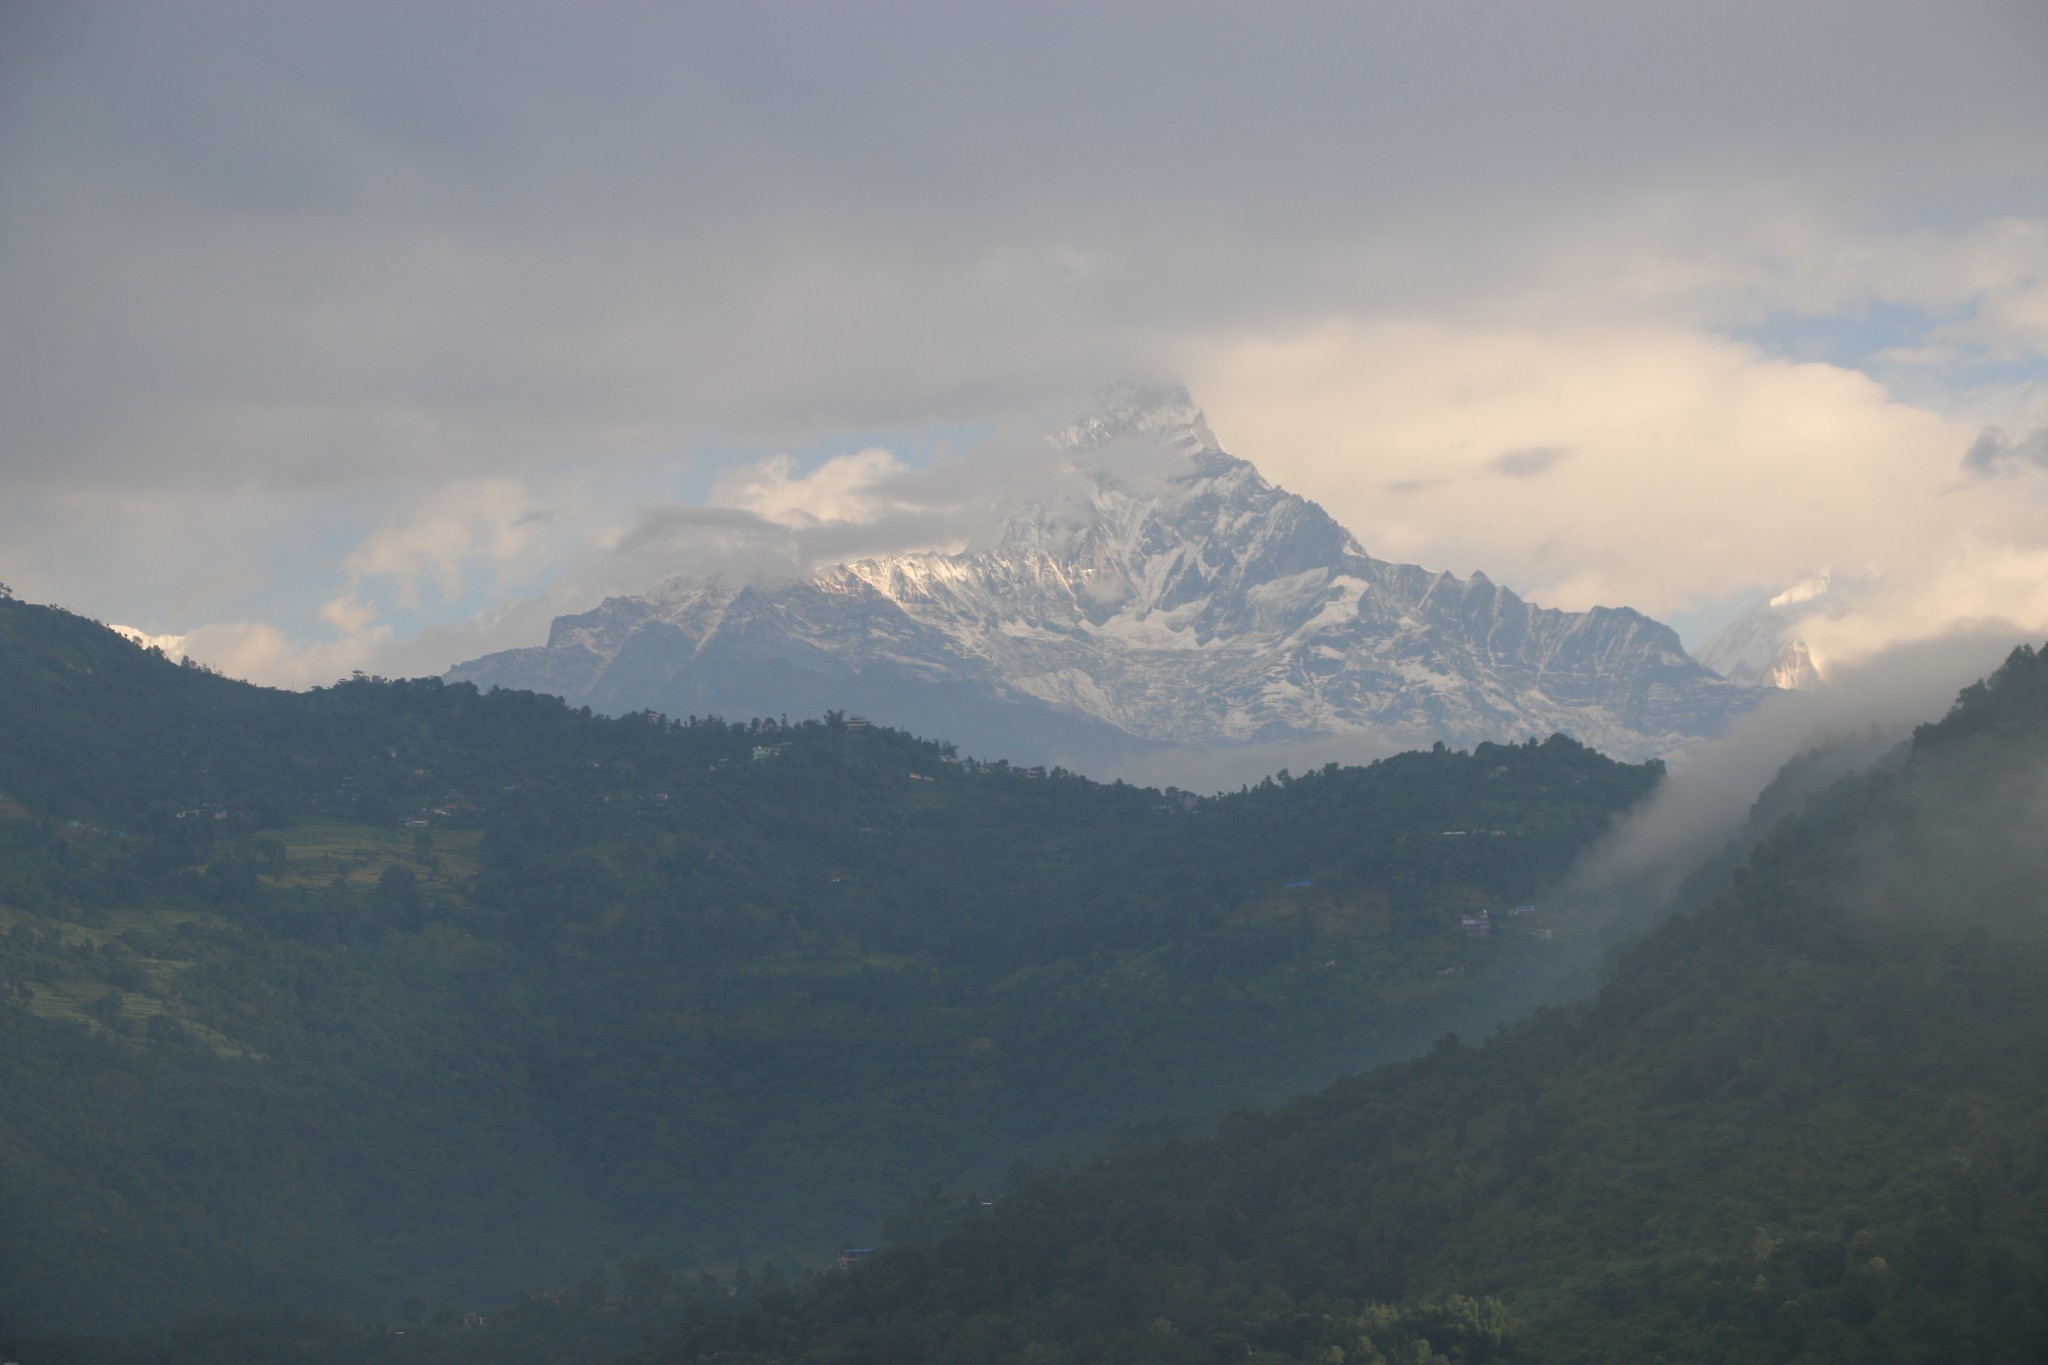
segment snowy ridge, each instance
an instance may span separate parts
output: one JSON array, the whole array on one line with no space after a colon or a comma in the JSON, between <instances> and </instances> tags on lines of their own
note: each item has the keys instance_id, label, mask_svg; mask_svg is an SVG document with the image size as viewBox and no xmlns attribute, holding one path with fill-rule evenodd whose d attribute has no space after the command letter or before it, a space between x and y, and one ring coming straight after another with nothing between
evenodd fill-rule
<instances>
[{"instance_id":1,"label":"snowy ridge","mask_svg":"<svg viewBox=\"0 0 2048 1365\"><path fill-rule=\"evenodd\" d=\"M1798 690L1824 686L1825 677L1821 664L1798 633L1802 623L1818 615L1837 614L1844 609L1838 586L1829 572L1817 573L1751 608L1703 645L1696 656L1700 663L1732 682L1759 687Z\"/></svg>"},{"instance_id":2,"label":"snowy ridge","mask_svg":"<svg viewBox=\"0 0 2048 1365\"><path fill-rule=\"evenodd\" d=\"M1222 452L1185 392L1132 394L1053 438L1085 493L1017 507L992 545L955 554L906 554L829 567L793 583L751 585L681 579L555 622L546 647L503 652L456 666L451 678L554 691L598 709L757 714L855 704L882 719L918 726L936 700L968 720L998 711L1013 734L1051 716L1148 743L1218 746L1360 734L1404 742L1510 740L1562 731L1620 756L1663 754L1719 730L1757 695L1719 679L1688 657L1671 629L1624 607L1572 613L1536 607L1477 573L1468 579L1374 559L1318 505L1269 484L1250 463Z\"/></svg>"}]
</instances>

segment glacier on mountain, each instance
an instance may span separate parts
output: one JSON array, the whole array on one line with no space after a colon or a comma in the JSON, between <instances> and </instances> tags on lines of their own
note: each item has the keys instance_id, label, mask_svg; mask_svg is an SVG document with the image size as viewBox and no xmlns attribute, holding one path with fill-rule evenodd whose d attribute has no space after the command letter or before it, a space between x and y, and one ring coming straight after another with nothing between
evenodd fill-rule
<instances>
[{"instance_id":1,"label":"glacier on mountain","mask_svg":"<svg viewBox=\"0 0 2048 1365\"><path fill-rule=\"evenodd\" d=\"M1393 745L1516 740L1561 731L1620 757L1663 755L1720 732L1758 693L1720 679L1687 655L1671 629L1626 607L1570 612L1536 607L1477 572L1469 578L1375 559L1318 505L1268 483L1249 462L1224 453L1186 393L1129 391L1051 439L1061 491L1014 505L991 542L954 553L906 553L829 566L794 580L763 583L686 576L554 622L546 646L509 650L457 665L449 678L552 692L601 711L752 716L844 709L960 743L972 752L1101 772L1160 746L1255 746L1351 738Z\"/></svg>"}]
</instances>

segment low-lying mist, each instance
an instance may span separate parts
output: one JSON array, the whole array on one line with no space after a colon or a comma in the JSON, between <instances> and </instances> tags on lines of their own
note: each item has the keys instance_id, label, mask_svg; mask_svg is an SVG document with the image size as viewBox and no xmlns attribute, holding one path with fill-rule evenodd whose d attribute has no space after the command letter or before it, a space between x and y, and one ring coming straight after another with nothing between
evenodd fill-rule
<instances>
[{"instance_id":1,"label":"low-lying mist","mask_svg":"<svg viewBox=\"0 0 2048 1365\"><path fill-rule=\"evenodd\" d=\"M1819 787L1873 762L1919 724L1941 718L1962 688L1992 672L2018 642L2011 633L1986 631L1963 633L1897 647L1832 677L1823 690L1776 693L1719 739L1703 745L1673 761L1670 774L1646 802L1623 818L1612 834L1581 855L1560 894L1577 902L1651 910L1670 899L1687 877L1741 833L1758 798L1794 756L1823 747L1834 756L1806 780Z\"/></svg>"},{"instance_id":2,"label":"low-lying mist","mask_svg":"<svg viewBox=\"0 0 2048 1365\"><path fill-rule=\"evenodd\" d=\"M1474 1002L1458 1017L1405 1037L1382 1038L1357 1063L1359 1070L1417 1053L1448 1030L1472 1040L1541 1006L1583 997L1595 991L1623 945L1650 931L1672 912L1698 904L1719 890L1755 840L1838 779L1882 761L1908 739L1914 726L1943 717L1961 689L1992 672L2018 642L2012 632L1967 631L1894 649L1833 677L1825 690L1775 694L1725 736L1683 754L1653 794L1578 858L1560 885L1545 898L1549 906L1571 911L1580 928L1569 945L1489 999ZM1946 833L1931 826L1927 838L1985 844L1986 855L2015 846L2015 837L1971 827ZM1895 854L1862 885L1917 886ZM2029 810L2048 816L2048 779L2033 787ZM2048 864L2048 849L2035 862Z\"/></svg>"}]
</instances>

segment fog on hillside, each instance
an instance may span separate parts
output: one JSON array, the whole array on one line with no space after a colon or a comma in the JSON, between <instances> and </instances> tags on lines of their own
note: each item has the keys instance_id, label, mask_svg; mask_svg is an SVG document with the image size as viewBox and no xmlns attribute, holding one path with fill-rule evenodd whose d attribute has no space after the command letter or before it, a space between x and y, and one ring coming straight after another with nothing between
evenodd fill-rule
<instances>
[{"instance_id":1,"label":"fog on hillside","mask_svg":"<svg viewBox=\"0 0 2048 1365\"><path fill-rule=\"evenodd\" d=\"M1542 1005L1590 996L1613 969L1617 952L1676 910L1692 908L1721 889L1753 841L1837 779L1876 763L1908 738L1914 726L1941 719L1962 689L1993 671L2017 643L2008 631L1985 629L1899 647L1837 674L1823 691L1777 693L1723 737L1680 754L1649 798L1618 819L1612 831L1580 855L1548 900L1578 927L1569 945L1486 1001L1474 1002L1452 1031L1473 1039ZM1955 839L1979 843L1988 859L2010 863L2015 831L1971 829L1954 830ZM1386 1041L1358 1059L1360 1069L1418 1051L1433 1039L1417 1034ZM1908 873L1888 856L1863 889ZM2028 812L2048 805L2048 790L2031 794ZM1768 789L1769 807L1758 805Z\"/></svg>"},{"instance_id":2,"label":"fog on hillside","mask_svg":"<svg viewBox=\"0 0 2048 1365\"><path fill-rule=\"evenodd\" d=\"M1735 725L1727 735L1674 759L1669 776L1648 801L1624 818L1611 836L1581 856L1562 894L1591 903L1653 905L1667 901L1689 874L1740 832L1757 798L1795 754L1873 734L1902 738L1912 726L1941 718L1962 688L1992 672L2017 642L2009 631L1982 630L1898 646L1833 676L1823 690L1779 693ZM1839 777L1860 763L1848 762L1833 773Z\"/></svg>"}]
</instances>

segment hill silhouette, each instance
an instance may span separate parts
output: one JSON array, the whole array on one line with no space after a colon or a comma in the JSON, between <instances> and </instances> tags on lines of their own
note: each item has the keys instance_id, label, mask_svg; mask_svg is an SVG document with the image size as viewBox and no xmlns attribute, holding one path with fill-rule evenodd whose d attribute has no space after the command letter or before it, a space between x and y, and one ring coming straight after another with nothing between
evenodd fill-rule
<instances>
[{"instance_id":1,"label":"hill silhouette","mask_svg":"<svg viewBox=\"0 0 2048 1365\"><path fill-rule=\"evenodd\" d=\"M2048 851L2037 836L2048 791L2048 658L2023 649L1889 764L1833 784L1754 848L1724 895L1668 923L1628 957L1595 1001L1543 1011L1474 1048L1456 1040L1269 1113L1233 1116L1217 1135L1043 1173L936 1245L894 1249L807 1292L704 1318L641 1362L924 1361L2038 1361L2048 1354Z\"/></svg>"},{"instance_id":2,"label":"hill silhouette","mask_svg":"<svg viewBox=\"0 0 2048 1365\"><path fill-rule=\"evenodd\" d=\"M358 677L301 695L250 687L145 651L82 617L10 600L0 604L0 1320L13 1332L119 1332L209 1313L289 1306L380 1321L495 1302L621 1264L710 1271L821 1265L928 1188L996 1190L1013 1162L1098 1150L1117 1132L1170 1131L1240 1101L1271 1102L1488 1014L1583 932L1543 898L1577 853L1658 779L1657 765L1620 766L1568 740L1418 753L1207 796L1021 770L835 713L820 719L600 717L530 694Z\"/></svg>"}]
</instances>

